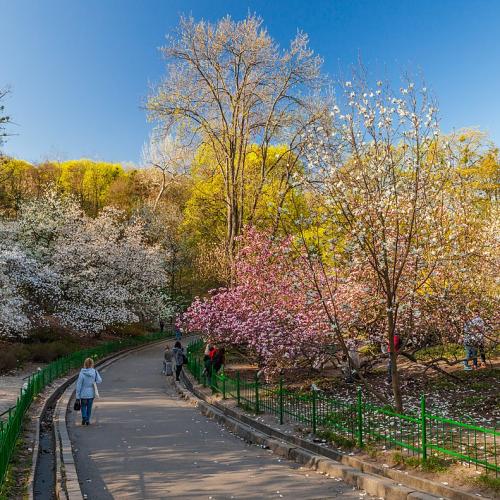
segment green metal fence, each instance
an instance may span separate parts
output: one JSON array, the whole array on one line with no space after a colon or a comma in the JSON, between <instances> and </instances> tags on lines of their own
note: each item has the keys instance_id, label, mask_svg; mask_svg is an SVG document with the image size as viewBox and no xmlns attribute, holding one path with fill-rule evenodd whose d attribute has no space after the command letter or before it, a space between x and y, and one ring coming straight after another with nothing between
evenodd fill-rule
<instances>
[{"instance_id":1,"label":"green metal fence","mask_svg":"<svg viewBox=\"0 0 500 500\"><path fill-rule=\"evenodd\" d=\"M356 401L347 403L315 391L304 393L290 390L284 387L282 377L277 385L267 385L261 382L256 374L252 380L243 380L238 371L234 378L221 373L212 372L209 376L204 370L203 357L203 340L199 339L188 345L188 368L197 380L223 396L236 399L238 405L255 413L267 413L277 416L281 425L285 421L306 424L315 434L320 430L330 430L362 447L369 442L386 445L388 447L397 447L426 461L429 456L439 456L492 471L498 476L500 470L497 454L497 443L500 433L497 429L485 428L433 415L427 411L425 396L422 394L420 413L414 415L400 414L389 408L378 407L365 401L361 389L358 389Z\"/></svg>"},{"instance_id":2,"label":"green metal fence","mask_svg":"<svg viewBox=\"0 0 500 500\"><path fill-rule=\"evenodd\" d=\"M15 405L0 415L0 487L4 480L10 460L23 424L23 419L33 400L44 388L54 380L83 365L83 361L88 357L99 359L117 351L170 337L172 333L168 332L110 342L88 349L82 350L61 358L49 364L40 370L30 375L21 389Z\"/></svg>"}]
</instances>

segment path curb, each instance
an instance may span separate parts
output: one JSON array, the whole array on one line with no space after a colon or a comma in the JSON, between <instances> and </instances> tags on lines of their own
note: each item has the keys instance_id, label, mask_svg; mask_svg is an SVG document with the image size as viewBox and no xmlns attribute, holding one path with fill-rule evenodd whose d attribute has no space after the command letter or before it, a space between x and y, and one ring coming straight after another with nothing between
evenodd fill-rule
<instances>
[{"instance_id":1,"label":"path curb","mask_svg":"<svg viewBox=\"0 0 500 500\"><path fill-rule=\"evenodd\" d=\"M330 476L340 478L349 484L365 490L371 495L393 500L415 499L429 500L438 498L456 500L477 500L477 496L463 491L457 490L430 480L413 476L402 471L382 467L323 447L299 437L287 435L261 422L257 422L253 419L222 404L214 398L204 393L202 388L189 373L182 371L182 381L184 386L175 381L178 391L184 398L192 401L200 410L202 414L224 425L231 431L247 441L272 450L277 455L296 462L304 466Z\"/></svg>"},{"instance_id":2,"label":"path curb","mask_svg":"<svg viewBox=\"0 0 500 500\"><path fill-rule=\"evenodd\" d=\"M28 492L28 500L34 500L34 491L33 491L35 472L37 466L39 453L40 426L42 416L55 397L58 397L58 390L62 391L67 380L64 380L55 390L50 385L45 388L51 390L50 395L48 396L40 407L38 414L34 414L35 426L35 432L32 455L32 464L28 481L28 484L31 485ZM37 396L44 396L45 391Z\"/></svg>"}]
</instances>

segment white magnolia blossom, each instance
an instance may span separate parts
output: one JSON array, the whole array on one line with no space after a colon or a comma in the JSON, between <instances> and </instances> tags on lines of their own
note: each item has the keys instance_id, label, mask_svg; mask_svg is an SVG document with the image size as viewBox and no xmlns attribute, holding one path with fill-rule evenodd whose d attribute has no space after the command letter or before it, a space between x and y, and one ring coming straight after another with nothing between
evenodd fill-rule
<instances>
[{"instance_id":1,"label":"white magnolia blossom","mask_svg":"<svg viewBox=\"0 0 500 500\"><path fill-rule=\"evenodd\" d=\"M146 244L143 225L140 220L127 220L122 212L114 209L104 209L96 219L88 217L72 199L64 199L51 192L41 199L24 205L18 221L1 223L2 237L0 243L0 336L22 336L48 313L59 320L62 325L82 333L97 333L113 325L143 320L163 313L168 301L163 290L168 279L164 264L165 250Z\"/></svg>"}]
</instances>

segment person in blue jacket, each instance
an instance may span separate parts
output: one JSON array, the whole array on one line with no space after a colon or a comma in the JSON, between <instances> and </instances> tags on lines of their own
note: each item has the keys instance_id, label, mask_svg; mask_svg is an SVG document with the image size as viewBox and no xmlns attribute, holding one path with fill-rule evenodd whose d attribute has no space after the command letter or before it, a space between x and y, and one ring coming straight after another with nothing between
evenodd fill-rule
<instances>
[{"instance_id":1,"label":"person in blue jacket","mask_svg":"<svg viewBox=\"0 0 500 500\"><path fill-rule=\"evenodd\" d=\"M84 366L81 370L77 381L76 390L76 398L80 400L81 405L82 425L89 425L90 421L93 401L96 396L97 388L95 384L98 384L102 382L101 377L96 369L94 369L94 362L92 358L87 358L84 362Z\"/></svg>"}]
</instances>

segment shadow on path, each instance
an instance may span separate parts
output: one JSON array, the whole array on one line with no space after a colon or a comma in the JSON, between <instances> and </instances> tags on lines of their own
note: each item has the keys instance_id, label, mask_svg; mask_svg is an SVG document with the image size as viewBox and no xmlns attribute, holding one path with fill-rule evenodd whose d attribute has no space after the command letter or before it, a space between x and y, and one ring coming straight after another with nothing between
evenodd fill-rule
<instances>
[{"instance_id":1,"label":"shadow on path","mask_svg":"<svg viewBox=\"0 0 500 500\"><path fill-rule=\"evenodd\" d=\"M77 469L83 493L90 499L130 498L137 499L176 498L251 499L296 497L303 499L336 498L360 498L360 492L342 482L327 478L272 455L269 451L249 445L214 422L203 417L196 409L177 397L171 379L160 375L162 351L161 347L153 346L112 364L103 374L103 383L100 387L101 398L96 401L91 426L80 427L79 416L70 410L68 419L70 435L75 451Z\"/></svg>"}]
</instances>

